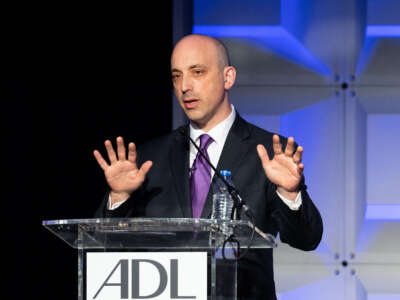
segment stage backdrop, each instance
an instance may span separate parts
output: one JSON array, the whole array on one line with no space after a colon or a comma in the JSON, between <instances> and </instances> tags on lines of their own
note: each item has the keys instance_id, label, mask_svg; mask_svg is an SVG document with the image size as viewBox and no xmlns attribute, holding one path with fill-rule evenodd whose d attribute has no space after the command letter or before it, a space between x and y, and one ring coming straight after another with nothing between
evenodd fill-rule
<instances>
[{"instance_id":1,"label":"stage backdrop","mask_svg":"<svg viewBox=\"0 0 400 300\"><path fill-rule=\"evenodd\" d=\"M400 299L400 255L400 197L398 192L400 159L398 154L400 121L400 2L393 0L272 0L268 1L212 0L194 0L192 32L210 35L221 39L229 48L232 62L238 71L236 86L231 93L232 102L243 117L261 127L294 138L304 149L305 173L310 193L321 212L325 229L322 242L316 251L307 253L292 249L281 243L275 254L275 276L280 300L339 299L353 300ZM174 126L181 122L182 116L175 107Z\"/></svg>"}]
</instances>

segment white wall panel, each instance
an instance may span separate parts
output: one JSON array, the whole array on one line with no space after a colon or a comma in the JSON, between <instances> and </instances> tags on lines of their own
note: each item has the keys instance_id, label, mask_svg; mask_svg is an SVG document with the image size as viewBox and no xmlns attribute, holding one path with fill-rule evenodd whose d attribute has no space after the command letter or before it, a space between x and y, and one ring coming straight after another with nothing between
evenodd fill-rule
<instances>
[{"instance_id":1,"label":"white wall panel","mask_svg":"<svg viewBox=\"0 0 400 300\"><path fill-rule=\"evenodd\" d=\"M367 204L396 204L400 205L400 195L399 191L400 175L400 157L399 153L400 145L400 114L369 114L367 121Z\"/></svg>"}]
</instances>

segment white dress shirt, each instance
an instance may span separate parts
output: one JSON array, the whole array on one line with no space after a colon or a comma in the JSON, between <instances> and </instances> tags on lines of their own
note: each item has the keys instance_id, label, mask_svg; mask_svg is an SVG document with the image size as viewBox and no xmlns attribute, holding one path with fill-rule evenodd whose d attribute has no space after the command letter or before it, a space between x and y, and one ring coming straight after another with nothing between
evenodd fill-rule
<instances>
[{"instance_id":1,"label":"white dress shirt","mask_svg":"<svg viewBox=\"0 0 400 300\"><path fill-rule=\"evenodd\" d=\"M213 166L217 166L220 157L228 134L234 122L236 115L233 105L231 105L232 111L228 117L223 121L218 124L209 131L205 132L202 130L197 128L194 124L190 123L190 137L195 141L198 146L200 146L200 136L203 134L207 134L214 140L208 145L207 151L210 161ZM197 150L191 142L190 144L189 168L191 168L197 155ZM211 169L211 179L214 174L214 170Z\"/></svg>"},{"instance_id":2,"label":"white dress shirt","mask_svg":"<svg viewBox=\"0 0 400 300\"><path fill-rule=\"evenodd\" d=\"M199 147L200 141L199 137L203 134L207 134L214 140L208 145L207 151L211 163L215 166L217 166L220 157L227 137L236 117L236 113L235 109L233 105L230 106L232 110L229 116L223 121L218 124L207 132L205 132L195 126L194 124L190 123L190 136L196 143ZM278 195L287 206L292 210L298 210L302 203L301 192L299 192L294 202L283 197L278 191L276 191ZM197 153L197 149L190 142L189 168L191 168L196 157ZM111 201L109 197L108 209L113 210L120 206L124 201L116 203L110 207ZM214 174L214 170L211 169L211 179Z\"/></svg>"}]
</instances>

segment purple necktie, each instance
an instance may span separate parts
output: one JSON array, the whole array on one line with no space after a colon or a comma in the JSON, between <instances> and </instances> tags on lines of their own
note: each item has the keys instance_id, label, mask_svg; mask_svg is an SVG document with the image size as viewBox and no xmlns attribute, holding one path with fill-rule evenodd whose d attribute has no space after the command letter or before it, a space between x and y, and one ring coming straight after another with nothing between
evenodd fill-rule
<instances>
[{"instance_id":1,"label":"purple necktie","mask_svg":"<svg viewBox=\"0 0 400 300\"><path fill-rule=\"evenodd\" d=\"M191 198L192 202L192 208L193 218L199 218L203 209L204 204L209 190L211 179L211 167L207 163L203 156L198 152L192 166L192 169L190 181ZM209 135L205 134L200 136L200 149L209 160L209 157L207 151L208 146L213 140Z\"/></svg>"}]
</instances>

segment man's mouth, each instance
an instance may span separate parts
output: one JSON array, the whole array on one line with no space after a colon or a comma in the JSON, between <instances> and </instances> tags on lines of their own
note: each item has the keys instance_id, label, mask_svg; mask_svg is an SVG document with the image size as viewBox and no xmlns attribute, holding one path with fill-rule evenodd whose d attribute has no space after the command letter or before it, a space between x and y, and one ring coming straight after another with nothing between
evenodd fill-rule
<instances>
[{"instance_id":1,"label":"man's mouth","mask_svg":"<svg viewBox=\"0 0 400 300\"><path fill-rule=\"evenodd\" d=\"M195 108L197 105L199 101L198 99L186 99L188 100L184 100L184 106L188 109Z\"/></svg>"}]
</instances>

